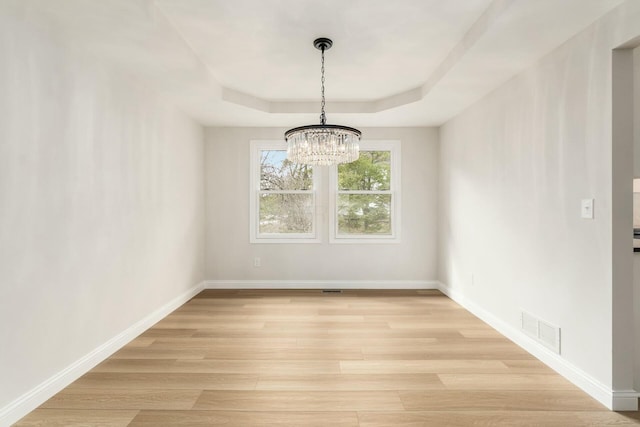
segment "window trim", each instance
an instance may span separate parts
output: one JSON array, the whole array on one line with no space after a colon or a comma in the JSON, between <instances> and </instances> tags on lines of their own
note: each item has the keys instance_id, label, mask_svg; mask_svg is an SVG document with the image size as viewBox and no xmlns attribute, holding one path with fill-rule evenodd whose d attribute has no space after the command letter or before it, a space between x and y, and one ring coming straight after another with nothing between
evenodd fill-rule
<instances>
[{"instance_id":1,"label":"window trim","mask_svg":"<svg viewBox=\"0 0 640 427\"><path fill-rule=\"evenodd\" d=\"M278 140L250 140L250 154L249 213L250 243L259 244L321 243L319 228L318 199L319 177L318 169L313 168L313 182L311 190L292 190L288 191L280 190L274 190L264 191L260 189L260 164L261 152L264 150L282 150L286 151L287 147L286 141ZM313 206L312 233L259 233L259 211L260 205L259 198L261 193L280 194L310 194L312 197Z\"/></svg>"},{"instance_id":2,"label":"window trim","mask_svg":"<svg viewBox=\"0 0 640 427\"><path fill-rule=\"evenodd\" d=\"M338 190L338 166L331 166L329 174L329 243L334 244L383 244L400 243L401 207L401 140L365 140L360 142L360 151L391 151L391 184L389 190L372 192L364 191L350 191L342 192ZM338 235L337 202L338 196L345 193L354 194L391 194L391 235Z\"/></svg>"}]
</instances>

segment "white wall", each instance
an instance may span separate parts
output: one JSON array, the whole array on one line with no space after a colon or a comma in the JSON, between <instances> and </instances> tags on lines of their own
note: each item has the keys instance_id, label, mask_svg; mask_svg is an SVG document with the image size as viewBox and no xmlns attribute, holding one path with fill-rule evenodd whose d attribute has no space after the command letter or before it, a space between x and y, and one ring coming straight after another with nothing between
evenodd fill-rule
<instances>
[{"instance_id":1,"label":"white wall","mask_svg":"<svg viewBox=\"0 0 640 427\"><path fill-rule=\"evenodd\" d=\"M562 358L607 388L612 388L612 281L611 200L612 194L611 49L640 34L640 2L627 2L441 128L439 277L448 286L499 320L519 330L521 308L562 328ZM580 200L595 198L595 220L580 218Z\"/></svg>"},{"instance_id":2,"label":"white wall","mask_svg":"<svg viewBox=\"0 0 640 427\"><path fill-rule=\"evenodd\" d=\"M634 305L635 309L634 313L635 333L635 347L634 351L635 356L634 359L635 363L634 368L634 384L635 390L640 390L640 253L634 253Z\"/></svg>"},{"instance_id":3,"label":"white wall","mask_svg":"<svg viewBox=\"0 0 640 427\"><path fill-rule=\"evenodd\" d=\"M136 86L96 60L70 50L58 34L44 26L36 30L21 9L0 9L0 232L0 416L3 408L179 295L201 282L204 274L204 140L202 128L175 109L163 104L156 96Z\"/></svg>"},{"instance_id":4,"label":"white wall","mask_svg":"<svg viewBox=\"0 0 640 427\"><path fill-rule=\"evenodd\" d=\"M206 258L207 280L338 280L428 281L436 279L436 220L438 139L437 130L425 128L379 128L363 129L363 139L401 139L402 161L402 235L400 244L329 244L326 229L328 209L322 219L325 226L321 244L249 244L249 140L282 140L285 129L275 128L208 128L207 133L206 155L207 221L207 253ZM262 267L253 267L254 257L261 257ZM319 194L321 205L328 206L325 194Z\"/></svg>"},{"instance_id":5,"label":"white wall","mask_svg":"<svg viewBox=\"0 0 640 427\"><path fill-rule=\"evenodd\" d=\"M640 48L635 48L633 51L634 85L633 91L634 103L634 116L633 114L634 122L634 177L640 178Z\"/></svg>"},{"instance_id":6,"label":"white wall","mask_svg":"<svg viewBox=\"0 0 640 427\"><path fill-rule=\"evenodd\" d=\"M634 89L633 93L634 113L634 177L640 177L640 48L636 47L633 52L633 63ZM634 253L634 305L635 309L634 313L635 335L635 357L634 380L635 389L640 391L640 253ZM634 202L634 227L640 227L640 193L633 193Z\"/></svg>"}]
</instances>

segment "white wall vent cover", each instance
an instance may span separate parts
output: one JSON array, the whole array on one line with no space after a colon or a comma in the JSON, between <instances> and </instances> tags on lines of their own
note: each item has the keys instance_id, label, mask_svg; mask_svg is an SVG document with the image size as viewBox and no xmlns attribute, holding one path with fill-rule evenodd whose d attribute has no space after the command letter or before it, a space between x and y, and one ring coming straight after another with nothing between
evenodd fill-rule
<instances>
[{"instance_id":1,"label":"white wall vent cover","mask_svg":"<svg viewBox=\"0 0 640 427\"><path fill-rule=\"evenodd\" d=\"M559 355L561 351L561 332L560 328L542 320L522 310L521 315L521 330L534 339Z\"/></svg>"}]
</instances>

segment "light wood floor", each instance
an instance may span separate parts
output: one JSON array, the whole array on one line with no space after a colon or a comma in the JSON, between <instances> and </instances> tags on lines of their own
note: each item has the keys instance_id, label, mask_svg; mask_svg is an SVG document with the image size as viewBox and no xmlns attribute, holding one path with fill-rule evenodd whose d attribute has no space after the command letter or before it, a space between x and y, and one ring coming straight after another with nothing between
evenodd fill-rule
<instances>
[{"instance_id":1,"label":"light wood floor","mask_svg":"<svg viewBox=\"0 0 640 427\"><path fill-rule=\"evenodd\" d=\"M328 426L332 427L363 426L595 426L640 424L639 413L613 413L437 291L346 291L341 294L323 294L319 291L204 291L20 421L17 425L162 426Z\"/></svg>"}]
</instances>

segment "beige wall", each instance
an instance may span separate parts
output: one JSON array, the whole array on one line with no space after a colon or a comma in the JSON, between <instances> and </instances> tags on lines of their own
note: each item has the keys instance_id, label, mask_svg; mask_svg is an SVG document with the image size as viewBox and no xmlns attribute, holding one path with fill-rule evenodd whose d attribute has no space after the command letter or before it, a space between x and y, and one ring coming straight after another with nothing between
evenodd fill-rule
<instances>
[{"instance_id":1,"label":"beige wall","mask_svg":"<svg viewBox=\"0 0 640 427\"><path fill-rule=\"evenodd\" d=\"M426 128L379 128L363 129L363 139L401 139L402 161L402 235L400 244L329 244L327 232L322 234L322 244L249 244L249 140L281 140L285 129L275 128L208 128L206 137L207 237L207 280L386 280L395 281L436 280L436 206L438 141L437 130ZM321 219L325 227L328 220L328 205L325 195L318 194L325 213ZM262 266L258 268L253 266L254 257L260 257Z\"/></svg>"},{"instance_id":2,"label":"beige wall","mask_svg":"<svg viewBox=\"0 0 640 427\"><path fill-rule=\"evenodd\" d=\"M0 7L0 201L0 416L5 406L41 384L203 280L204 232L204 212L203 129L176 109L166 106L153 94L141 89L94 58L70 50L56 32L32 26L30 20Z\"/></svg>"}]
</instances>

